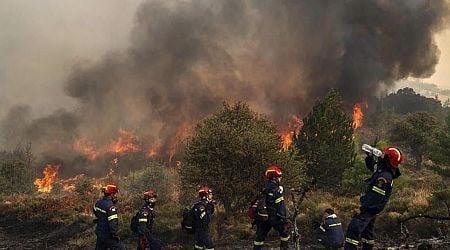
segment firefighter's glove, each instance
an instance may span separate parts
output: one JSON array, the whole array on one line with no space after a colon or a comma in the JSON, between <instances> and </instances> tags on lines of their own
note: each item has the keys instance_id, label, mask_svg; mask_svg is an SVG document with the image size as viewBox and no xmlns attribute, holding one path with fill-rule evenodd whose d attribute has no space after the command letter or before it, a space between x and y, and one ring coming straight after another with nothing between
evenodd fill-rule
<instances>
[{"instance_id":1,"label":"firefighter's glove","mask_svg":"<svg viewBox=\"0 0 450 250\"><path fill-rule=\"evenodd\" d=\"M361 210L358 208L354 210L354 216L356 216L360 214L361 214Z\"/></svg>"},{"instance_id":2,"label":"firefighter's glove","mask_svg":"<svg viewBox=\"0 0 450 250\"><path fill-rule=\"evenodd\" d=\"M140 247L143 249L145 249L149 247L149 243L146 237L141 237L139 240Z\"/></svg>"},{"instance_id":3,"label":"firefighter's glove","mask_svg":"<svg viewBox=\"0 0 450 250\"><path fill-rule=\"evenodd\" d=\"M98 223L98 219L96 218L97 219L93 219L93 223L96 224Z\"/></svg>"}]
</instances>

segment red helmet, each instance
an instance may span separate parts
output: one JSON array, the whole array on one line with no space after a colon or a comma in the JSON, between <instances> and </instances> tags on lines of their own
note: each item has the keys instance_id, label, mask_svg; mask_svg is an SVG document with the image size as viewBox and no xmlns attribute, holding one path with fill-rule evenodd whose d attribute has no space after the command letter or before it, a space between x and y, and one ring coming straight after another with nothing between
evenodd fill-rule
<instances>
[{"instance_id":1,"label":"red helmet","mask_svg":"<svg viewBox=\"0 0 450 250\"><path fill-rule=\"evenodd\" d=\"M158 195L154 190L149 190L145 192L144 195L144 199L156 198Z\"/></svg>"},{"instance_id":2,"label":"red helmet","mask_svg":"<svg viewBox=\"0 0 450 250\"><path fill-rule=\"evenodd\" d=\"M209 187L205 186L203 187L201 187L198 192L200 198L205 197L209 194L213 194L212 188L211 190Z\"/></svg>"},{"instance_id":3,"label":"red helmet","mask_svg":"<svg viewBox=\"0 0 450 250\"><path fill-rule=\"evenodd\" d=\"M119 190L118 186L115 184L107 184L107 185L102 187L103 193L106 194L114 194L118 192Z\"/></svg>"},{"instance_id":4,"label":"red helmet","mask_svg":"<svg viewBox=\"0 0 450 250\"><path fill-rule=\"evenodd\" d=\"M389 160L390 165L395 168L398 168L398 165L403 162L404 158L403 154L400 151L398 147L394 146L388 146L390 147L386 147L384 150L385 155L387 155Z\"/></svg>"},{"instance_id":5,"label":"red helmet","mask_svg":"<svg viewBox=\"0 0 450 250\"><path fill-rule=\"evenodd\" d=\"M266 179L270 180L271 179L275 177L279 177L282 176L282 173L281 169L276 166L270 166L270 168L269 166L265 172Z\"/></svg>"}]
</instances>

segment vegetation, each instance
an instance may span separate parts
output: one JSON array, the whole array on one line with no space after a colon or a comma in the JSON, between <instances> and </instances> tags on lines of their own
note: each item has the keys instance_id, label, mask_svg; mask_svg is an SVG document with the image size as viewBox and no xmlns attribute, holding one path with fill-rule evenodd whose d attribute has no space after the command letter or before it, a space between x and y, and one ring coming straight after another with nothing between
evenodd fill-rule
<instances>
[{"instance_id":1,"label":"vegetation","mask_svg":"<svg viewBox=\"0 0 450 250\"><path fill-rule=\"evenodd\" d=\"M186 249L192 247L193 239L180 230L180 217L183 206L194 202L198 185L209 185L214 189L218 203L211 227L212 236L218 245L239 242L250 245L255 234L244 212L257 191L261 188L265 168L272 164L280 166L284 172L285 200L289 210L293 207L289 187L300 187L306 180L315 179L318 188L309 192L301 206L298 221L303 244L314 244L313 226L325 208L333 207L346 229L355 209L359 207L359 198L366 186L364 179L370 175L364 164L364 154L354 146L375 138L378 149L396 143L406 155L407 161L400 166L402 174L394 183L394 192L384 212L380 214L376 226L379 238L385 241L391 238L402 239L401 229L408 228L412 240L422 237L435 237L450 234L449 221L416 216L450 217L450 205L448 183L450 175L450 163L449 159L450 117L448 108L437 106L434 99L424 98L407 89L380 99L364 116L363 128L354 130L350 119L341 105L339 94L333 90L324 100L318 101L310 113L303 120L304 126L295 139L295 145L286 151L281 150L281 140L276 126L261 115L254 112L245 103L225 104L217 112L202 120L177 154L183 156L182 163L175 167L167 167L151 161L139 162L140 166L125 175L112 173L100 179L85 176L76 180L73 190L66 191L60 183L55 183L51 193L38 193L33 183L34 179L41 176L36 173L30 146L20 146L10 151L0 152L0 220L3 224L10 221L8 228L22 226L33 228L33 233L41 230L46 233L41 238L52 237L61 241L61 248L91 248L95 242L92 205L102 195L96 185L112 181L118 183L120 188L118 205L120 225L120 236L128 247L133 247L135 240L129 228L130 218L142 204L142 192L148 189L155 189L159 194L157 206L158 217L155 223L155 232L168 249ZM404 98L422 105L403 107ZM277 234L270 234L268 240L273 242L278 243ZM422 169L416 168L418 155ZM400 224L401 219L413 218Z\"/></svg>"},{"instance_id":2,"label":"vegetation","mask_svg":"<svg viewBox=\"0 0 450 250\"><path fill-rule=\"evenodd\" d=\"M299 182L301 175L301 163L288 151L281 151L281 139L277 132L276 127L267 120L254 112L245 103L238 103L232 106L224 103L222 109L198 124L192 136L187 142L184 160L185 164L181 170L183 184L188 187L203 185L208 185L215 190L216 196L223 205L227 215L246 209L254 195L263 185L265 169L271 165L279 165L286 173L285 175L291 177L290 182ZM289 180L286 184L289 185Z\"/></svg>"},{"instance_id":3,"label":"vegetation","mask_svg":"<svg viewBox=\"0 0 450 250\"><path fill-rule=\"evenodd\" d=\"M306 171L308 178L310 178L313 184L318 184L325 187L332 188L341 183L342 176L345 170L353 167L355 159L355 149L353 139L353 131L352 121L342 109L340 96L337 91L332 90L323 100L316 103L312 110L303 120L303 126L299 134L295 140L295 144L306 163Z\"/></svg>"}]
</instances>

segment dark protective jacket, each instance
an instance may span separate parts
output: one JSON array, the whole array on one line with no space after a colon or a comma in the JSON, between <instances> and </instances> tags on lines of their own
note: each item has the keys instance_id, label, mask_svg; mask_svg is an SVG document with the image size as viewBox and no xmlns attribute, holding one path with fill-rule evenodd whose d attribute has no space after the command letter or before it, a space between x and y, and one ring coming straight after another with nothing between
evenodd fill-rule
<instances>
[{"instance_id":1,"label":"dark protective jacket","mask_svg":"<svg viewBox=\"0 0 450 250\"><path fill-rule=\"evenodd\" d=\"M284 202L284 198L282 195L280 185L274 180L268 180L267 182L266 180L264 192L267 194L266 199L267 211L270 217L271 216L277 216L283 219L286 219L287 215L286 207Z\"/></svg>"},{"instance_id":2,"label":"dark protective jacket","mask_svg":"<svg viewBox=\"0 0 450 250\"><path fill-rule=\"evenodd\" d=\"M155 220L155 216L156 214L153 207L146 205L144 205L140 210L138 214L138 235L139 237L143 237L149 234L153 233L152 227L153 229L153 224Z\"/></svg>"},{"instance_id":3,"label":"dark protective jacket","mask_svg":"<svg viewBox=\"0 0 450 250\"><path fill-rule=\"evenodd\" d=\"M97 217L97 224L95 232L97 237L107 239L113 238L113 236L117 236L118 230L118 214L116 206L113 203L110 197L106 196L96 202L93 208L94 215Z\"/></svg>"},{"instance_id":4,"label":"dark protective jacket","mask_svg":"<svg viewBox=\"0 0 450 250\"><path fill-rule=\"evenodd\" d=\"M212 215L214 212L214 204L213 204L209 202L205 199L201 199L195 203L193 207L194 213L194 221L193 226L197 229L204 229L208 228L210 222L212 217Z\"/></svg>"},{"instance_id":5,"label":"dark protective jacket","mask_svg":"<svg viewBox=\"0 0 450 250\"><path fill-rule=\"evenodd\" d=\"M344 243L344 234L342 226L340 222L335 214L331 214L333 215L328 216L325 220L320 226L317 230L316 235L317 233L317 238L320 239L325 246L339 248L337 247L342 247Z\"/></svg>"},{"instance_id":6,"label":"dark protective jacket","mask_svg":"<svg viewBox=\"0 0 450 250\"><path fill-rule=\"evenodd\" d=\"M361 206L361 211L365 211L373 214L377 214L382 211L389 200L392 193L393 179L394 179L393 174L386 160L382 160L382 161L378 163L378 167L371 177L365 180L368 184L367 188L364 195L360 198ZM368 156L369 160L366 157L366 165L369 170L374 170L374 164Z\"/></svg>"}]
</instances>

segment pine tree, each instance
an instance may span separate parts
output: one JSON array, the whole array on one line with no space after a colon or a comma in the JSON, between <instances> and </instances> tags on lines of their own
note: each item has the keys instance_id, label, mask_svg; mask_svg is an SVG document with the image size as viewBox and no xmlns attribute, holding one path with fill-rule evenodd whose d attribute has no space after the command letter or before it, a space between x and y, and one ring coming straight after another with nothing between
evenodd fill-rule
<instances>
[{"instance_id":1,"label":"pine tree","mask_svg":"<svg viewBox=\"0 0 450 250\"><path fill-rule=\"evenodd\" d=\"M315 184L325 187L335 187L340 184L344 170L354 165L356 155L354 147L353 136L354 128L353 130L352 121L349 117L343 110L341 106L341 99L337 91L333 90L321 101L317 101L312 110L303 120L303 126L299 134L294 140L301 156L305 160L307 177Z\"/></svg>"}]
</instances>

